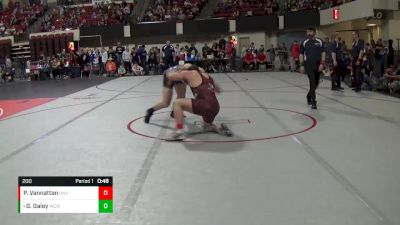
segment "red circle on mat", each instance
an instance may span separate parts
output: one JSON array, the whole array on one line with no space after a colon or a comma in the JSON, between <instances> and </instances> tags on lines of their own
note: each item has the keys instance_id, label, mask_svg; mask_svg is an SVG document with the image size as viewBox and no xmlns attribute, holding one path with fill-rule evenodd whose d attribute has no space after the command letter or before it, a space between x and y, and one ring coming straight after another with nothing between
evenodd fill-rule
<instances>
[{"instance_id":1,"label":"red circle on mat","mask_svg":"<svg viewBox=\"0 0 400 225\"><path fill-rule=\"evenodd\" d=\"M225 107L228 108L254 108L274 110L294 113L305 117L308 118L311 122L310 126L302 130L289 133L281 135L267 137L257 138L253 138L237 140L195 140L187 139L179 142L198 143L235 143L246 142L259 141L268 140L286 137L291 136L298 134L304 133L316 127L317 123L317 120L313 117L307 114L290 110L274 108L260 107ZM153 136L142 133L136 130L135 129L133 125L138 121L144 118L144 116L135 119L128 123L127 128L129 131L137 135L144 137L158 140L167 141L166 139ZM161 112L164 113L169 113L167 112ZM162 113L158 113L156 114L160 114Z\"/></svg>"}]
</instances>

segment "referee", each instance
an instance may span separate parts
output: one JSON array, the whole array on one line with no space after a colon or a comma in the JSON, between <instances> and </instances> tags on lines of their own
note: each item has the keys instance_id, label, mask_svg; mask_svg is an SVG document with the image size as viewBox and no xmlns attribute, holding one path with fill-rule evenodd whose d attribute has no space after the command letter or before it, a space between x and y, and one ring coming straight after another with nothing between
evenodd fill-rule
<instances>
[{"instance_id":1,"label":"referee","mask_svg":"<svg viewBox=\"0 0 400 225\"><path fill-rule=\"evenodd\" d=\"M331 76L332 86L331 90L336 91L341 91L345 90L341 87L341 80L343 76L344 72L343 71L343 63L344 65L343 58L343 49L341 41L341 37L337 34L334 34L332 40L333 40L331 46L329 46L330 48L330 52L329 63L331 67L332 65L333 70Z\"/></svg>"},{"instance_id":2,"label":"referee","mask_svg":"<svg viewBox=\"0 0 400 225\"><path fill-rule=\"evenodd\" d=\"M351 50L352 59L352 63L353 75L355 79L355 88L353 89L356 93L361 91L361 86L363 82L363 74L361 70L362 69L362 65L364 53L364 42L360 37L358 32L353 32L352 35L353 39L352 52Z\"/></svg>"},{"instance_id":3,"label":"referee","mask_svg":"<svg viewBox=\"0 0 400 225\"><path fill-rule=\"evenodd\" d=\"M316 37L316 28L307 28L307 39L303 41L300 47L300 62L301 66L300 69L301 73L306 72L308 76L310 85L310 89L307 95L307 102L309 106L310 104L312 109L317 109L316 95L315 91L319 83L321 73L324 68L326 52L325 51L324 43L321 39Z\"/></svg>"}]
</instances>

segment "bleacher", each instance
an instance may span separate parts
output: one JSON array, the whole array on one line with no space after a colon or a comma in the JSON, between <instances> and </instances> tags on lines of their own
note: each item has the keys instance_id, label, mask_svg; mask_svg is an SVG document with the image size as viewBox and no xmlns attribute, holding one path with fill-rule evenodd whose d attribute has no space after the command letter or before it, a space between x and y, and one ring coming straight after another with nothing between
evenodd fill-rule
<instances>
[{"instance_id":1,"label":"bleacher","mask_svg":"<svg viewBox=\"0 0 400 225\"><path fill-rule=\"evenodd\" d=\"M0 36L7 36L18 35L26 32L29 26L34 22L41 16L42 16L44 12L46 7L42 5L33 4L30 6L22 6L18 3L14 3L10 2L7 8L0 12Z\"/></svg>"}]
</instances>

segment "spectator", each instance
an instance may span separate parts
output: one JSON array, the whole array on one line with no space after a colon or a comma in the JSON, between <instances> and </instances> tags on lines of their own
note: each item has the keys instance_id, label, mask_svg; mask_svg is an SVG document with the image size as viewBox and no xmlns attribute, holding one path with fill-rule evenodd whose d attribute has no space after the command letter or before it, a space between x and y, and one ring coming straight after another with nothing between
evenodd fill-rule
<instances>
[{"instance_id":1,"label":"spectator","mask_svg":"<svg viewBox=\"0 0 400 225\"><path fill-rule=\"evenodd\" d=\"M139 48L141 49L140 54L140 63L141 61L140 65L144 68L146 68L147 50L146 52L145 45L143 45Z\"/></svg>"},{"instance_id":2,"label":"spectator","mask_svg":"<svg viewBox=\"0 0 400 225\"><path fill-rule=\"evenodd\" d=\"M257 53L257 49L255 47L254 42L251 42L250 47L247 49L250 50L252 53L256 54Z\"/></svg>"},{"instance_id":3,"label":"spectator","mask_svg":"<svg viewBox=\"0 0 400 225\"><path fill-rule=\"evenodd\" d=\"M238 9L234 10L234 11L232 15L233 18L237 18L240 17L240 13L239 9Z\"/></svg>"},{"instance_id":4,"label":"spectator","mask_svg":"<svg viewBox=\"0 0 400 225\"><path fill-rule=\"evenodd\" d=\"M229 66L230 70L233 72L236 67L236 63L235 59L236 55L236 51L235 47L233 43L229 41L226 45L226 57L228 58Z\"/></svg>"},{"instance_id":5,"label":"spectator","mask_svg":"<svg viewBox=\"0 0 400 225\"><path fill-rule=\"evenodd\" d=\"M138 63L140 65L142 65L143 64L142 59L143 50L141 46L140 45L136 48L135 55L135 59L134 61Z\"/></svg>"},{"instance_id":6,"label":"spectator","mask_svg":"<svg viewBox=\"0 0 400 225\"><path fill-rule=\"evenodd\" d=\"M373 76L377 78L378 78L382 77L383 73L382 72L383 62L381 53L383 49L383 44L381 39L379 39L376 43L374 48L374 55L373 72Z\"/></svg>"},{"instance_id":7,"label":"spectator","mask_svg":"<svg viewBox=\"0 0 400 225\"><path fill-rule=\"evenodd\" d=\"M178 20L180 21L184 21L186 17L185 13L184 15L183 9L182 11L181 9L178 15Z\"/></svg>"},{"instance_id":8,"label":"spectator","mask_svg":"<svg viewBox=\"0 0 400 225\"><path fill-rule=\"evenodd\" d=\"M225 61L226 55L224 49L220 48L218 50L217 61L218 59L217 64L218 71L221 71L220 67L221 68L222 66L222 71L226 71L226 64L227 66L226 59Z\"/></svg>"},{"instance_id":9,"label":"spectator","mask_svg":"<svg viewBox=\"0 0 400 225\"><path fill-rule=\"evenodd\" d=\"M209 50L207 54L208 55L212 55L214 59L215 58L216 58L218 54L218 50L216 45L212 45L214 46L210 49Z\"/></svg>"},{"instance_id":10,"label":"spectator","mask_svg":"<svg viewBox=\"0 0 400 225\"><path fill-rule=\"evenodd\" d=\"M280 51L281 62L283 62L283 64L287 63L288 59L288 51L285 43L282 43L281 46L281 53Z\"/></svg>"},{"instance_id":11,"label":"spectator","mask_svg":"<svg viewBox=\"0 0 400 225\"><path fill-rule=\"evenodd\" d=\"M252 10L249 10L247 11L245 16L248 17L254 16L253 15Z\"/></svg>"},{"instance_id":12,"label":"spectator","mask_svg":"<svg viewBox=\"0 0 400 225\"><path fill-rule=\"evenodd\" d=\"M4 83L8 80L12 81L14 80L15 70L12 66L11 59L9 57L5 57L5 62L4 71L1 72L3 73L0 73L2 76L1 78L3 79Z\"/></svg>"},{"instance_id":13,"label":"spectator","mask_svg":"<svg viewBox=\"0 0 400 225\"><path fill-rule=\"evenodd\" d=\"M87 49L83 49L79 60L82 73L84 75L87 77L89 77L90 73L90 58L89 51Z\"/></svg>"},{"instance_id":14,"label":"spectator","mask_svg":"<svg viewBox=\"0 0 400 225\"><path fill-rule=\"evenodd\" d=\"M5 59L5 67L7 68L11 68L12 66L12 62L10 58L6 56Z\"/></svg>"},{"instance_id":15,"label":"spectator","mask_svg":"<svg viewBox=\"0 0 400 225\"><path fill-rule=\"evenodd\" d=\"M122 56L125 49L123 48L125 47L122 47L120 42L117 43L116 52L116 61L118 65L121 64L122 64Z\"/></svg>"},{"instance_id":16,"label":"spectator","mask_svg":"<svg viewBox=\"0 0 400 225\"><path fill-rule=\"evenodd\" d=\"M218 47L224 50L225 50L226 45L226 41L224 37L222 35L221 38L218 43Z\"/></svg>"},{"instance_id":17,"label":"spectator","mask_svg":"<svg viewBox=\"0 0 400 225\"><path fill-rule=\"evenodd\" d=\"M388 43L389 42L385 41L383 43L383 48L380 53L380 54L382 58L382 73L381 71L382 75L384 72L388 67L388 60L387 60L389 52Z\"/></svg>"},{"instance_id":18,"label":"spectator","mask_svg":"<svg viewBox=\"0 0 400 225\"><path fill-rule=\"evenodd\" d=\"M299 68L299 63L300 49L300 45L297 40L295 40L290 48L291 54L291 59L294 63L293 64L294 67L291 67L292 72L293 71L297 71Z\"/></svg>"},{"instance_id":19,"label":"spectator","mask_svg":"<svg viewBox=\"0 0 400 225\"><path fill-rule=\"evenodd\" d=\"M117 69L115 62L111 59L113 58L109 58L107 64L106 63L106 68L107 76L109 77L114 76L114 75L116 71L116 67Z\"/></svg>"},{"instance_id":20,"label":"spectator","mask_svg":"<svg viewBox=\"0 0 400 225\"><path fill-rule=\"evenodd\" d=\"M100 52L101 58L100 63L99 67L100 65L100 74L102 74L102 75L106 72L105 68L106 62L107 64L108 54L104 47L103 47Z\"/></svg>"},{"instance_id":21,"label":"spectator","mask_svg":"<svg viewBox=\"0 0 400 225\"><path fill-rule=\"evenodd\" d=\"M186 62L187 60L187 51L182 47L179 52L178 57L178 62L183 61L181 62Z\"/></svg>"},{"instance_id":22,"label":"spectator","mask_svg":"<svg viewBox=\"0 0 400 225\"><path fill-rule=\"evenodd\" d=\"M198 51L196 47L195 48L195 44L192 43L190 49L189 47L189 51L190 55L195 56L199 55L198 54Z\"/></svg>"},{"instance_id":23,"label":"spectator","mask_svg":"<svg viewBox=\"0 0 400 225\"><path fill-rule=\"evenodd\" d=\"M264 51L265 53L265 50L264 45L260 45L260 49L259 47L258 51Z\"/></svg>"},{"instance_id":24,"label":"spectator","mask_svg":"<svg viewBox=\"0 0 400 225\"><path fill-rule=\"evenodd\" d=\"M118 69L118 76L121 77L125 76L126 74L126 70L123 64L121 64Z\"/></svg>"},{"instance_id":25,"label":"spectator","mask_svg":"<svg viewBox=\"0 0 400 225\"><path fill-rule=\"evenodd\" d=\"M254 63L255 58L253 52L249 49L251 48L249 48L243 59L243 68L244 70L248 70L249 66L251 70L254 70L255 68L255 61Z\"/></svg>"},{"instance_id":26,"label":"spectator","mask_svg":"<svg viewBox=\"0 0 400 225\"><path fill-rule=\"evenodd\" d=\"M234 43L228 42L226 45L226 53L228 58L233 58L235 55L235 48L233 44Z\"/></svg>"},{"instance_id":27,"label":"spectator","mask_svg":"<svg viewBox=\"0 0 400 225\"><path fill-rule=\"evenodd\" d=\"M371 76L371 72L373 71L374 55L374 50L371 44L367 43L366 45L365 52L365 57L364 55L365 61L365 73L367 76Z\"/></svg>"},{"instance_id":28,"label":"spectator","mask_svg":"<svg viewBox=\"0 0 400 225\"><path fill-rule=\"evenodd\" d=\"M275 48L273 44L272 43L270 49L268 49L269 58L272 63L275 61L275 57L276 53L275 52Z\"/></svg>"},{"instance_id":29,"label":"spectator","mask_svg":"<svg viewBox=\"0 0 400 225\"><path fill-rule=\"evenodd\" d=\"M90 51L90 62L93 64L98 65L99 61L98 58L98 54L97 50L93 49Z\"/></svg>"},{"instance_id":30,"label":"spectator","mask_svg":"<svg viewBox=\"0 0 400 225\"><path fill-rule=\"evenodd\" d=\"M136 63L132 66L134 67L132 68L134 76L142 76L143 74L143 68Z\"/></svg>"},{"instance_id":31,"label":"spectator","mask_svg":"<svg viewBox=\"0 0 400 225\"><path fill-rule=\"evenodd\" d=\"M393 40L390 39L388 42L388 50L387 63L389 67L392 66L394 66L394 55Z\"/></svg>"},{"instance_id":32,"label":"spectator","mask_svg":"<svg viewBox=\"0 0 400 225\"><path fill-rule=\"evenodd\" d=\"M209 51L210 49L210 47L206 44L208 43L205 43L202 49L202 53L203 59L206 59Z\"/></svg>"},{"instance_id":33,"label":"spectator","mask_svg":"<svg viewBox=\"0 0 400 225\"><path fill-rule=\"evenodd\" d=\"M148 64L150 68L150 69L154 71L154 70L158 69L158 65L159 63L157 50L154 46L153 48L151 48L149 55Z\"/></svg>"},{"instance_id":34,"label":"spectator","mask_svg":"<svg viewBox=\"0 0 400 225\"><path fill-rule=\"evenodd\" d=\"M396 92L398 90L400 90L400 65L397 66L397 70L394 74L392 68L388 68L387 71L386 75L385 73L385 77L387 80L387 86L389 90L390 94L392 94Z\"/></svg>"},{"instance_id":35,"label":"spectator","mask_svg":"<svg viewBox=\"0 0 400 225\"><path fill-rule=\"evenodd\" d=\"M266 14L268 15L272 15L274 13L273 9L273 5L272 1L267 1L266 6L265 4L265 9L264 9Z\"/></svg>"},{"instance_id":36,"label":"spectator","mask_svg":"<svg viewBox=\"0 0 400 225\"><path fill-rule=\"evenodd\" d=\"M132 70L131 65L132 57L128 47L126 47L122 55L122 57L124 64L125 69L127 73L131 73Z\"/></svg>"},{"instance_id":37,"label":"spectator","mask_svg":"<svg viewBox=\"0 0 400 225\"><path fill-rule=\"evenodd\" d=\"M140 59L138 57L137 59L136 50L136 46L134 46L131 51L131 54L132 64L137 63L139 63Z\"/></svg>"},{"instance_id":38,"label":"spectator","mask_svg":"<svg viewBox=\"0 0 400 225\"><path fill-rule=\"evenodd\" d=\"M167 10L167 12L164 17L164 20L168 20L166 21L172 20L172 18L171 11L169 10Z\"/></svg>"},{"instance_id":39,"label":"spectator","mask_svg":"<svg viewBox=\"0 0 400 225\"><path fill-rule=\"evenodd\" d=\"M175 48L174 49L174 59L177 63L178 62L180 57L179 54L181 49L179 44L176 44Z\"/></svg>"},{"instance_id":40,"label":"spectator","mask_svg":"<svg viewBox=\"0 0 400 225\"><path fill-rule=\"evenodd\" d=\"M108 52L108 58L110 58L114 60L116 59L116 54L114 50L113 51L113 47L109 47L107 54Z\"/></svg>"},{"instance_id":41,"label":"spectator","mask_svg":"<svg viewBox=\"0 0 400 225\"><path fill-rule=\"evenodd\" d=\"M184 2L184 6L186 7L190 7L191 5L190 1L186 0Z\"/></svg>"},{"instance_id":42,"label":"spectator","mask_svg":"<svg viewBox=\"0 0 400 225\"><path fill-rule=\"evenodd\" d=\"M267 56L264 51L264 49L262 49L258 52L257 57L257 68L258 70L260 65L265 65L267 69Z\"/></svg>"},{"instance_id":43,"label":"spectator","mask_svg":"<svg viewBox=\"0 0 400 225\"><path fill-rule=\"evenodd\" d=\"M162 52L164 53L164 57L163 60L165 64L166 68L167 68L171 67L174 63L174 57L175 51L174 53L174 48L171 46L170 41L167 41L166 46L165 44L162 48Z\"/></svg>"}]
</instances>

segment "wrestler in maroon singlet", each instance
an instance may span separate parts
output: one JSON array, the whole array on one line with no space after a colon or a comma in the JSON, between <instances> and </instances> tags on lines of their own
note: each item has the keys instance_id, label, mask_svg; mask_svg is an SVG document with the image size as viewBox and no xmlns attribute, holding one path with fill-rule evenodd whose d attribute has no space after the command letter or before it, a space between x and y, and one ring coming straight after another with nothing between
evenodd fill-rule
<instances>
[{"instance_id":1,"label":"wrestler in maroon singlet","mask_svg":"<svg viewBox=\"0 0 400 225\"><path fill-rule=\"evenodd\" d=\"M183 112L186 111L200 116L204 119L203 128L203 132L216 132L228 136L232 136L232 134L226 125L222 124L219 126L213 123L215 118L219 112L220 106L216 96L216 92L220 92L221 90L217 84L215 84L213 79L201 68L194 65L188 64L186 67L186 71L179 71L168 74L167 78L172 81L184 81L190 86L194 96L192 99L187 98L181 99L176 99L174 102L174 108L176 128L174 134L173 132L167 140L171 140L176 141L185 139L185 135L183 131Z\"/></svg>"},{"instance_id":2,"label":"wrestler in maroon singlet","mask_svg":"<svg viewBox=\"0 0 400 225\"><path fill-rule=\"evenodd\" d=\"M208 79L201 74L202 82L198 87L191 87L191 89L195 98L192 101L193 114L199 115L203 117L204 122L208 123L212 123L219 112L220 106L215 93L214 82L210 75Z\"/></svg>"}]
</instances>

